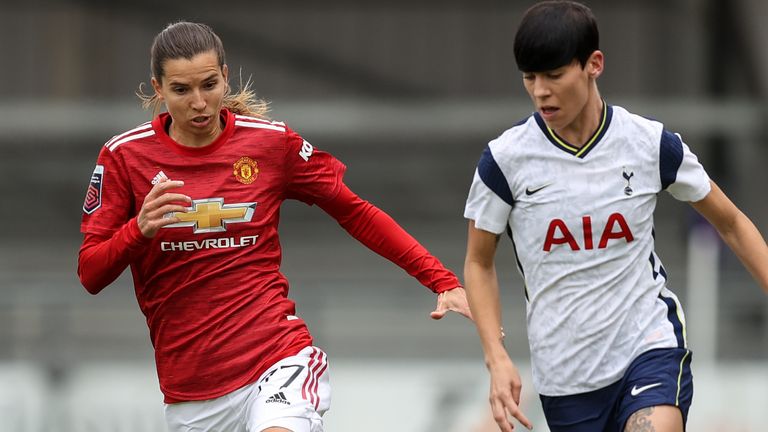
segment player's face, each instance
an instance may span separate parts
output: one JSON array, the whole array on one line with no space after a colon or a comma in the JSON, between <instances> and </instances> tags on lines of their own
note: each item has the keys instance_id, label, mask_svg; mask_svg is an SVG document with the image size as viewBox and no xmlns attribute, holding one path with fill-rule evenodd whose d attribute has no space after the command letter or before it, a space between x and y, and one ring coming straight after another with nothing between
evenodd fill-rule
<instances>
[{"instance_id":1,"label":"player's face","mask_svg":"<svg viewBox=\"0 0 768 432\"><path fill-rule=\"evenodd\" d=\"M165 104L168 112L172 116L171 135L179 142L186 145L203 145L212 142L222 130L219 114L227 88L227 66L220 67L216 53L212 50L207 52L198 54L190 59L183 58L166 60L163 65L164 73L161 84L153 77L152 84L157 94Z\"/></svg>"},{"instance_id":2,"label":"player's face","mask_svg":"<svg viewBox=\"0 0 768 432\"><path fill-rule=\"evenodd\" d=\"M603 57L601 51L595 51L589 59L584 67L576 60L569 64L553 70L542 72L529 72L523 73L524 85L536 108L549 128L557 131L579 126L587 106L592 98L598 97L595 80L603 70Z\"/></svg>"}]
</instances>

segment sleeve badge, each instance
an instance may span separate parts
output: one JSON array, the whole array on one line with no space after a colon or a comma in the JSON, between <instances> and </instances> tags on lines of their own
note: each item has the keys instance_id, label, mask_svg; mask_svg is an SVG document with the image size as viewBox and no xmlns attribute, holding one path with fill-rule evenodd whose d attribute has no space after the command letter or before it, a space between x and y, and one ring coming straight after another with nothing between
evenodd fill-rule
<instances>
[{"instance_id":1,"label":"sleeve badge","mask_svg":"<svg viewBox=\"0 0 768 432\"><path fill-rule=\"evenodd\" d=\"M83 211L87 214L91 214L99 208L101 207L102 201L102 189L104 173L104 165L96 165L96 166L91 177L90 183L87 190L83 206Z\"/></svg>"}]
</instances>

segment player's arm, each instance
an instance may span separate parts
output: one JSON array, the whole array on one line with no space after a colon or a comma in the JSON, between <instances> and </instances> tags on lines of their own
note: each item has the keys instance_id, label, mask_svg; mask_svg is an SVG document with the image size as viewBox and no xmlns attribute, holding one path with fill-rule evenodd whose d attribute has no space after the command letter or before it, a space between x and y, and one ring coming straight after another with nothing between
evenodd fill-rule
<instances>
[{"instance_id":1,"label":"player's arm","mask_svg":"<svg viewBox=\"0 0 768 432\"><path fill-rule=\"evenodd\" d=\"M91 294L97 294L116 279L134 259L144 251L144 244L150 240L142 236L134 217L110 237L91 233L85 233L80 249L78 260L78 275L82 285Z\"/></svg>"},{"instance_id":2,"label":"player's arm","mask_svg":"<svg viewBox=\"0 0 768 432\"><path fill-rule=\"evenodd\" d=\"M731 248L754 278L760 283L764 291L768 292L768 247L760 232L748 217L742 212L735 205L714 182L711 182L711 190L701 201L690 203L693 207L709 221L716 229L727 245Z\"/></svg>"},{"instance_id":3,"label":"player's arm","mask_svg":"<svg viewBox=\"0 0 768 432\"><path fill-rule=\"evenodd\" d=\"M163 215L172 212L186 212L185 207L180 204L192 202L187 195L167 192L184 184L180 181L166 181L156 184L146 196L139 214L130 220L110 236L93 233L85 233L78 257L78 275L83 286L90 294L96 294L116 279L130 263L143 253L146 246L162 226L178 222L178 217L167 218Z\"/></svg>"},{"instance_id":4,"label":"player's arm","mask_svg":"<svg viewBox=\"0 0 768 432\"><path fill-rule=\"evenodd\" d=\"M316 204L334 218L348 232L367 247L402 268L422 284L438 294L438 305L431 315L433 319L440 319L449 309L471 318L464 291L456 275L447 269L417 241L392 219L388 214L356 195L346 185L342 184L339 193L331 199Z\"/></svg>"},{"instance_id":5,"label":"player's arm","mask_svg":"<svg viewBox=\"0 0 768 432\"><path fill-rule=\"evenodd\" d=\"M521 379L503 344L503 333L501 321L501 311L498 282L494 262L499 235L475 228L475 221L469 220L467 249L465 261L464 274L470 308L481 340L486 364L491 376L490 402L494 418L503 432L513 431L513 426L507 415L513 416L530 430L533 425L519 408L521 389Z\"/></svg>"}]
</instances>

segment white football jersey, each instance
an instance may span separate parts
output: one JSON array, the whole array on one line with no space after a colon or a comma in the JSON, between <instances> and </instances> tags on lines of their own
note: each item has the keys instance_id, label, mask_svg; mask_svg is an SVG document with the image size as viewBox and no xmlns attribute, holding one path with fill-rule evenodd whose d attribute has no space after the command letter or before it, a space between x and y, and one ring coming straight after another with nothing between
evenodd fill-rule
<instances>
[{"instance_id":1,"label":"white football jersey","mask_svg":"<svg viewBox=\"0 0 768 432\"><path fill-rule=\"evenodd\" d=\"M654 249L653 215L658 192L666 190L679 200L695 202L704 198L710 191L709 176L678 135L666 131L661 123L632 114L620 107L604 104L600 127L581 149L570 145L552 131L536 113L489 143L478 164L465 209L465 217L474 221L476 228L498 234L507 232L512 239L526 291L528 332L534 382L538 393L549 396L570 395L595 390L618 381L634 358L651 349L667 347L687 347L684 315L677 297L665 287L666 273Z\"/></svg>"}]
</instances>

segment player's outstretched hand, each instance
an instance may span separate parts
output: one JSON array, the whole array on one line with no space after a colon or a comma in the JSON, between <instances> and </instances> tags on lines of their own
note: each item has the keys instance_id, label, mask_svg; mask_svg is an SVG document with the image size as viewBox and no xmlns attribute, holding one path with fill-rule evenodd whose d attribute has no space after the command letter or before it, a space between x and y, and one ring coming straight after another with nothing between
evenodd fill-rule
<instances>
[{"instance_id":1,"label":"player's outstretched hand","mask_svg":"<svg viewBox=\"0 0 768 432\"><path fill-rule=\"evenodd\" d=\"M506 361L489 367L491 378L490 403L494 419L502 432L511 432L516 428L510 419L510 416L515 418L524 426L530 430L534 427L519 407L522 385L519 373L517 369L510 359Z\"/></svg>"},{"instance_id":2,"label":"player's outstretched hand","mask_svg":"<svg viewBox=\"0 0 768 432\"><path fill-rule=\"evenodd\" d=\"M163 216L172 212L187 212L186 207L180 204L191 204L191 197L177 193L170 193L169 190L183 186L185 182L181 181L166 180L157 183L146 196L137 217L137 222L142 234L146 237L150 238L154 237L159 229L164 226L180 221L175 217L167 218Z\"/></svg>"},{"instance_id":3,"label":"player's outstretched hand","mask_svg":"<svg viewBox=\"0 0 768 432\"><path fill-rule=\"evenodd\" d=\"M450 311L458 313L472 320L472 317L466 296L465 288L459 287L440 293L438 296L436 309L429 314L432 319L438 320L442 318Z\"/></svg>"}]
</instances>

